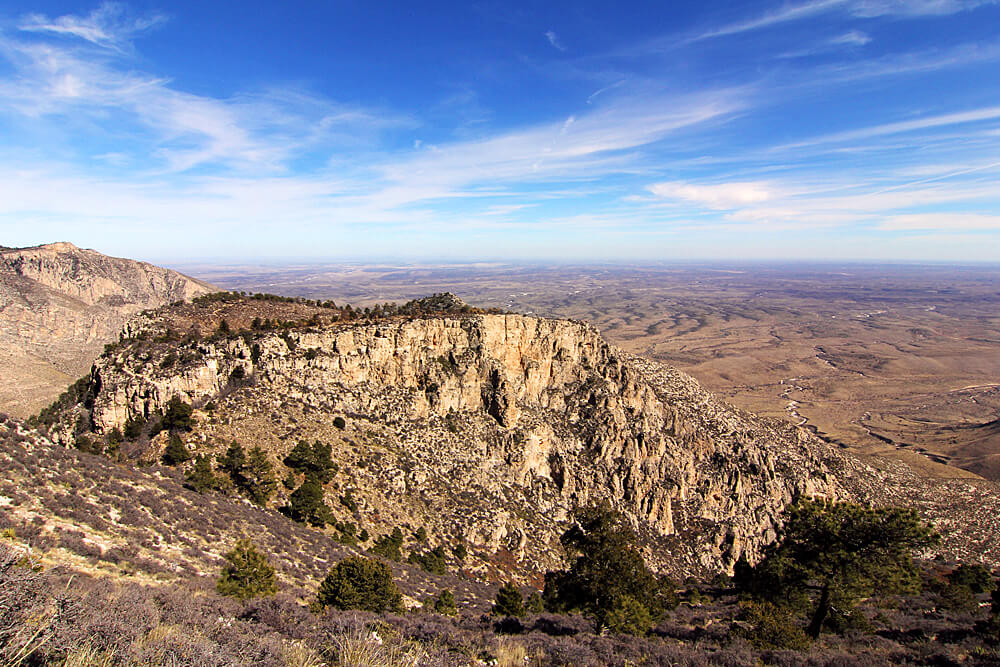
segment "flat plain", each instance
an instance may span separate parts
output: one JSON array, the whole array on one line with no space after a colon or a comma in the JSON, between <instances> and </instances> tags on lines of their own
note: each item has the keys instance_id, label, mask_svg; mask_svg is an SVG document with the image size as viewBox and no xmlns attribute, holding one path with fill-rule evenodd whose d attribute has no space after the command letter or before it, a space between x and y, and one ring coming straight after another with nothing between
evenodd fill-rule
<instances>
[{"instance_id":1,"label":"flat plain","mask_svg":"<svg viewBox=\"0 0 1000 667\"><path fill-rule=\"evenodd\" d=\"M335 300L359 307L450 291L476 306L588 321L598 327L607 339L626 350L680 368L735 406L763 415L789 420L863 456L876 455L902 459L920 474L933 477L984 477L1000 481L1000 266L786 264L720 265L685 264L633 266L476 263L443 265L358 263L221 266L192 264L173 267L224 288Z\"/></svg>"}]
</instances>

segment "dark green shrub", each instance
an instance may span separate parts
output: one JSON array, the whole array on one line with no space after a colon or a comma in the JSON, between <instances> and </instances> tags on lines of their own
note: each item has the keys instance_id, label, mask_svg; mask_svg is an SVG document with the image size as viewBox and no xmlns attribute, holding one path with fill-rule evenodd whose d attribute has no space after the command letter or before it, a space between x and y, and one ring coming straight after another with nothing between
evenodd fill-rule
<instances>
[{"instance_id":1,"label":"dark green shrub","mask_svg":"<svg viewBox=\"0 0 1000 667\"><path fill-rule=\"evenodd\" d=\"M340 416L338 416L333 419L333 424L337 429L343 430L346 426L346 422L344 418Z\"/></svg>"},{"instance_id":2,"label":"dark green shrub","mask_svg":"<svg viewBox=\"0 0 1000 667\"><path fill-rule=\"evenodd\" d=\"M358 503L353 497L351 489L347 489L344 494L338 499L341 504L352 512L356 512L358 509Z\"/></svg>"},{"instance_id":3,"label":"dark green shrub","mask_svg":"<svg viewBox=\"0 0 1000 667\"><path fill-rule=\"evenodd\" d=\"M191 459L192 455L176 433L172 433L161 457L163 464L170 466L175 466L185 462Z\"/></svg>"},{"instance_id":4,"label":"dark green shrub","mask_svg":"<svg viewBox=\"0 0 1000 667\"><path fill-rule=\"evenodd\" d=\"M748 640L754 647L764 650L786 649L802 651L809 647L810 639L787 608L767 602L750 602L745 604L742 620L751 627L744 629L738 629L737 634Z\"/></svg>"},{"instance_id":5,"label":"dark green shrub","mask_svg":"<svg viewBox=\"0 0 1000 667\"><path fill-rule=\"evenodd\" d=\"M167 409L164 415L160 426L162 430L177 431L190 431L194 423L192 415L193 410L191 405L183 402L180 398L175 396L171 398L167 405Z\"/></svg>"},{"instance_id":6,"label":"dark green shrub","mask_svg":"<svg viewBox=\"0 0 1000 667\"><path fill-rule=\"evenodd\" d=\"M624 598L631 598L628 609L637 604L644 606L653 622L658 622L668 609L676 607L678 603L673 584L669 579L656 577L648 568L635 545L637 537L621 516L606 506L595 506L576 510L574 525L563 534L560 541L567 551L575 557L567 571L545 573L544 599L546 608L556 612L580 612L592 619L600 629L606 627L613 612L617 622L626 608Z\"/></svg>"},{"instance_id":7,"label":"dark green shrub","mask_svg":"<svg viewBox=\"0 0 1000 667\"><path fill-rule=\"evenodd\" d=\"M522 594L518 588L511 582L506 582L497 592L492 610L493 615L504 616L523 617L525 613Z\"/></svg>"},{"instance_id":8,"label":"dark green shrub","mask_svg":"<svg viewBox=\"0 0 1000 667\"><path fill-rule=\"evenodd\" d=\"M221 594L245 600L257 597L274 595L277 591L277 585L275 571L264 554L258 552L250 540L244 538L238 541L234 548L224 556L227 561L217 582L217 591Z\"/></svg>"},{"instance_id":9,"label":"dark green shrub","mask_svg":"<svg viewBox=\"0 0 1000 667\"><path fill-rule=\"evenodd\" d=\"M444 589L439 594L432 602L431 607L434 612L444 615L451 616L456 616L458 612L455 599L453 594L449 589Z\"/></svg>"},{"instance_id":10,"label":"dark green shrub","mask_svg":"<svg viewBox=\"0 0 1000 667\"><path fill-rule=\"evenodd\" d=\"M102 453L102 449L95 438L88 434L80 434L74 438L74 446L80 451L91 454L98 454Z\"/></svg>"},{"instance_id":11,"label":"dark green shrub","mask_svg":"<svg viewBox=\"0 0 1000 667\"><path fill-rule=\"evenodd\" d=\"M332 460L332 446L317 441L310 445L304 440L300 440L283 460L283 464L301 474L316 476L321 482L326 483L332 480L338 468Z\"/></svg>"},{"instance_id":12,"label":"dark green shrub","mask_svg":"<svg viewBox=\"0 0 1000 667\"><path fill-rule=\"evenodd\" d=\"M220 481L213 472L210 457L206 455L200 455L196 457L193 466L186 476L187 486L198 493L203 493L214 490L218 490Z\"/></svg>"},{"instance_id":13,"label":"dark green shrub","mask_svg":"<svg viewBox=\"0 0 1000 667\"><path fill-rule=\"evenodd\" d=\"M653 623L652 618L646 606L630 596L625 595L620 601L618 605L607 614L605 622L609 631L613 633L643 636L648 635Z\"/></svg>"},{"instance_id":14,"label":"dark green shrub","mask_svg":"<svg viewBox=\"0 0 1000 667\"><path fill-rule=\"evenodd\" d=\"M313 476L308 475L301 486L292 493L289 498L288 515L293 519L300 522L306 522L317 527L322 527L332 521L332 514L324 499L324 490L320 481Z\"/></svg>"},{"instance_id":15,"label":"dark green shrub","mask_svg":"<svg viewBox=\"0 0 1000 667\"><path fill-rule=\"evenodd\" d=\"M961 564L947 577L950 584L957 586L963 586L967 588L975 595L991 592L996 586L989 568L977 563L978 564Z\"/></svg>"},{"instance_id":16,"label":"dark green shrub","mask_svg":"<svg viewBox=\"0 0 1000 667\"><path fill-rule=\"evenodd\" d=\"M536 590L530 594L525 603L525 607L527 611L534 614L538 614L544 612L544 602L540 591Z\"/></svg>"},{"instance_id":17,"label":"dark green shrub","mask_svg":"<svg viewBox=\"0 0 1000 667\"><path fill-rule=\"evenodd\" d=\"M218 460L220 470L228 474L234 486L256 504L263 507L277 490L278 482L271 463L267 458L266 453L258 446L253 446L248 455L241 445L234 442L227 450L224 456Z\"/></svg>"},{"instance_id":18,"label":"dark green shrub","mask_svg":"<svg viewBox=\"0 0 1000 667\"><path fill-rule=\"evenodd\" d=\"M404 540L402 532L399 527L395 527L391 534L387 534L378 538L370 551L375 554L397 562L402 559L401 548Z\"/></svg>"},{"instance_id":19,"label":"dark green shrub","mask_svg":"<svg viewBox=\"0 0 1000 667\"><path fill-rule=\"evenodd\" d=\"M124 437L128 440L134 441L141 437L148 421L141 416L137 415L127 420L123 432Z\"/></svg>"},{"instance_id":20,"label":"dark green shrub","mask_svg":"<svg viewBox=\"0 0 1000 667\"><path fill-rule=\"evenodd\" d=\"M421 553L412 552L408 558L409 562L416 564L423 570L430 573L441 575L446 572L445 552L443 546L439 546Z\"/></svg>"},{"instance_id":21,"label":"dark green shrub","mask_svg":"<svg viewBox=\"0 0 1000 667\"><path fill-rule=\"evenodd\" d=\"M338 563L321 584L317 597L317 605L321 608L331 607L342 610L357 609L380 613L402 610L402 596L392 579L391 568L381 561L354 556Z\"/></svg>"}]
</instances>

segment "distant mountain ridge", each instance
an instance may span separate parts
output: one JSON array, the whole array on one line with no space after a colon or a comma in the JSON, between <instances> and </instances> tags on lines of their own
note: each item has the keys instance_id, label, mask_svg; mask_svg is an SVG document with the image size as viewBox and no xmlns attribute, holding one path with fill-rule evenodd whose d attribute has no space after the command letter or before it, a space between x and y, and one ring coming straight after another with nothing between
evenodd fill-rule
<instances>
[{"instance_id":1,"label":"distant mountain ridge","mask_svg":"<svg viewBox=\"0 0 1000 667\"><path fill-rule=\"evenodd\" d=\"M32 414L52 401L71 382L88 371L92 362L106 343L115 341L126 320L143 310L217 291L214 286L171 270L143 262L108 256L64 241L27 248L0 247L0 377L0 410L22 417Z\"/></svg>"}]
</instances>

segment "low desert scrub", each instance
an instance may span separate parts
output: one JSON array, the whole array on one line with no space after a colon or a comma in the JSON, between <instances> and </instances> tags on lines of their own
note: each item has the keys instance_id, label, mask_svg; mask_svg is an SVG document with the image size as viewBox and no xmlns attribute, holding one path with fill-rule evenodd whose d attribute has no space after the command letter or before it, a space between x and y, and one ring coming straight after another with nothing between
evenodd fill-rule
<instances>
[{"instance_id":1,"label":"low desert scrub","mask_svg":"<svg viewBox=\"0 0 1000 667\"><path fill-rule=\"evenodd\" d=\"M319 654L307 645L301 642L290 642L286 647L283 656L287 667L323 667L325 664Z\"/></svg>"},{"instance_id":2,"label":"low desert scrub","mask_svg":"<svg viewBox=\"0 0 1000 667\"><path fill-rule=\"evenodd\" d=\"M114 652L108 651L101 651L89 645L84 645L71 651L66 657L61 667L110 667L115 664L115 656Z\"/></svg>"},{"instance_id":3,"label":"low desert scrub","mask_svg":"<svg viewBox=\"0 0 1000 667\"><path fill-rule=\"evenodd\" d=\"M416 667L425 663L428 656L427 652L420 644L403 640L387 626L379 626L374 629L356 628L331 637L331 645L334 663L335 667Z\"/></svg>"}]
</instances>

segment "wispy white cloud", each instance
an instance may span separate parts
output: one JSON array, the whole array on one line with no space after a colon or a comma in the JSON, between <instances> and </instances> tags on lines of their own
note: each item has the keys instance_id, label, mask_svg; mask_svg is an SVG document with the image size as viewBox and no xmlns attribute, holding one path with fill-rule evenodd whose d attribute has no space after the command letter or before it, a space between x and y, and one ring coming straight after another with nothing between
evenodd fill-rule
<instances>
[{"instance_id":1,"label":"wispy white cloud","mask_svg":"<svg viewBox=\"0 0 1000 667\"><path fill-rule=\"evenodd\" d=\"M728 210L752 204L759 204L774 199L775 194L771 185L763 182L733 182L710 185L701 185L678 182L664 182L650 185L646 188L658 197L678 199L706 206L713 209Z\"/></svg>"},{"instance_id":2,"label":"wispy white cloud","mask_svg":"<svg viewBox=\"0 0 1000 667\"><path fill-rule=\"evenodd\" d=\"M566 47L562 44L557 34L554 31L550 30L544 33L544 34L550 45L560 51L567 51Z\"/></svg>"},{"instance_id":3,"label":"wispy white cloud","mask_svg":"<svg viewBox=\"0 0 1000 667\"><path fill-rule=\"evenodd\" d=\"M925 16L948 15L971 10L981 6L997 4L997 0L857 0L850 3L850 12L856 16L863 17L873 17L889 15L906 16Z\"/></svg>"},{"instance_id":4,"label":"wispy white cloud","mask_svg":"<svg viewBox=\"0 0 1000 667\"><path fill-rule=\"evenodd\" d=\"M14 75L0 79L0 111L26 116L44 122L49 118L55 129L63 128L68 120L77 124L86 119L112 133L133 125L141 128L140 151L160 158L162 171L182 171L203 165L222 164L240 168L280 170L288 159L309 147L332 141L359 145L375 131L413 123L397 114L341 106L294 89L270 90L223 100L177 90L170 81L130 69L127 62L53 44L20 41L0 32L0 52L14 68Z\"/></svg>"},{"instance_id":5,"label":"wispy white cloud","mask_svg":"<svg viewBox=\"0 0 1000 667\"><path fill-rule=\"evenodd\" d=\"M29 14L19 25L20 31L39 33L45 33L75 37L104 48L119 50L127 48L132 37L165 21L165 15L158 13L143 17L132 17L125 5L113 2L105 2L87 16L65 15L53 19L41 14Z\"/></svg>"},{"instance_id":6,"label":"wispy white cloud","mask_svg":"<svg viewBox=\"0 0 1000 667\"><path fill-rule=\"evenodd\" d=\"M832 45L864 46L872 41L870 35L858 30L852 30L843 34L830 39L829 42Z\"/></svg>"},{"instance_id":7,"label":"wispy white cloud","mask_svg":"<svg viewBox=\"0 0 1000 667\"><path fill-rule=\"evenodd\" d=\"M980 6L996 4L998 0L814 0L804 3L785 5L778 9L750 18L709 29L691 36L686 42L694 42L738 34L771 27L808 18L833 11L839 11L858 18L871 18L885 16L906 16L910 17L923 16L946 15L972 10Z\"/></svg>"},{"instance_id":8,"label":"wispy white cloud","mask_svg":"<svg viewBox=\"0 0 1000 667\"><path fill-rule=\"evenodd\" d=\"M833 143L845 142L903 133L945 126L991 120L1000 118L1000 106L938 115L911 120L885 124L821 136L802 141L777 146L775 150L779 150Z\"/></svg>"}]
</instances>

